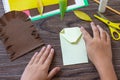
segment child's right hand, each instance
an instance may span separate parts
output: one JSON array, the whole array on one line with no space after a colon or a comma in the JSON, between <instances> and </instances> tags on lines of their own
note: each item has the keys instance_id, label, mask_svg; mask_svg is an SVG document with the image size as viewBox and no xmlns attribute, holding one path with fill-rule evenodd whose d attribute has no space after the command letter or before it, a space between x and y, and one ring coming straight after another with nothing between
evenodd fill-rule
<instances>
[{"instance_id":1,"label":"child's right hand","mask_svg":"<svg viewBox=\"0 0 120 80\"><path fill-rule=\"evenodd\" d=\"M86 30L82 27L81 26L81 30L83 34L83 36L85 41L88 54L89 58L93 63L95 65L98 63L102 62L106 60L111 62L112 58L111 44L110 39L108 33L104 30L98 25L96 26L92 21L91 25L93 32L93 39Z\"/></svg>"},{"instance_id":2,"label":"child's right hand","mask_svg":"<svg viewBox=\"0 0 120 80\"><path fill-rule=\"evenodd\" d=\"M91 25L93 32L93 37L91 37L89 33L82 27L81 26L81 31L83 34L84 39L86 44L87 51L89 59L92 61L99 73L101 80L117 80L117 79L114 69L112 62L112 58L111 43L110 38L107 32L104 30L98 25L96 26L92 21Z\"/></svg>"}]
</instances>

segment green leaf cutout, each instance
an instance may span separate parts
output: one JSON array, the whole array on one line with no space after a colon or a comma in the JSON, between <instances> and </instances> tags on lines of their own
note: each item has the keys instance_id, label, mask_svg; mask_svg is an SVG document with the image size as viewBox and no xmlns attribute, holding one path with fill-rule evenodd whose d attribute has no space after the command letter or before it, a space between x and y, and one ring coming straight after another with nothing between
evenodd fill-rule
<instances>
[{"instance_id":1,"label":"green leaf cutout","mask_svg":"<svg viewBox=\"0 0 120 80\"><path fill-rule=\"evenodd\" d=\"M41 16L43 13L43 9L44 9L43 5L42 0L38 0L38 10Z\"/></svg>"},{"instance_id":2,"label":"green leaf cutout","mask_svg":"<svg viewBox=\"0 0 120 80\"><path fill-rule=\"evenodd\" d=\"M61 17L62 20L64 18L67 7L67 0L59 0L59 5Z\"/></svg>"},{"instance_id":3,"label":"green leaf cutout","mask_svg":"<svg viewBox=\"0 0 120 80\"><path fill-rule=\"evenodd\" d=\"M81 11L75 10L74 13L77 17L83 20L88 21L92 21L92 20L89 15Z\"/></svg>"}]
</instances>

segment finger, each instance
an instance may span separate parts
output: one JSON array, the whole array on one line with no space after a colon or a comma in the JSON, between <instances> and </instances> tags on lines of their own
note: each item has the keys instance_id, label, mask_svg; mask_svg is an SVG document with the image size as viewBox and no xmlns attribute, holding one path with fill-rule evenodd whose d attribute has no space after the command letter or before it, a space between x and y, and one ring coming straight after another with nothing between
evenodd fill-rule
<instances>
[{"instance_id":1,"label":"finger","mask_svg":"<svg viewBox=\"0 0 120 80\"><path fill-rule=\"evenodd\" d=\"M42 65L47 58L49 54L51 49L51 45L48 45L45 51L44 50L44 54L42 55L40 60L39 61L40 65L41 63Z\"/></svg>"},{"instance_id":2,"label":"finger","mask_svg":"<svg viewBox=\"0 0 120 80\"><path fill-rule=\"evenodd\" d=\"M107 42L110 43L111 43L111 40L109 35L106 31L107 38Z\"/></svg>"},{"instance_id":3,"label":"finger","mask_svg":"<svg viewBox=\"0 0 120 80\"><path fill-rule=\"evenodd\" d=\"M88 32L82 27L80 29L83 35L83 37L86 42L90 40L91 38L92 40L92 38Z\"/></svg>"},{"instance_id":4,"label":"finger","mask_svg":"<svg viewBox=\"0 0 120 80\"><path fill-rule=\"evenodd\" d=\"M38 52L36 52L33 56L28 64L28 65L32 65L35 59L38 54Z\"/></svg>"},{"instance_id":5,"label":"finger","mask_svg":"<svg viewBox=\"0 0 120 80\"><path fill-rule=\"evenodd\" d=\"M43 47L36 57L35 61L33 62L38 63L41 57L45 51L46 49L46 47Z\"/></svg>"},{"instance_id":6,"label":"finger","mask_svg":"<svg viewBox=\"0 0 120 80\"><path fill-rule=\"evenodd\" d=\"M51 71L50 72L48 75L48 80L50 80L60 71L60 67L57 67L55 68Z\"/></svg>"},{"instance_id":7,"label":"finger","mask_svg":"<svg viewBox=\"0 0 120 80\"><path fill-rule=\"evenodd\" d=\"M100 32L100 36L101 40L107 41L107 36L106 31L102 29L98 24L97 26Z\"/></svg>"},{"instance_id":8,"label":"finger","mask_svg":"<svg viewBox=\"0 0 120 80\"><path fill-rule=\"evenodd\" d=\"M93 34L94 38L99 38L100 36L99 31L95 24L93 23L95 22L91 22L91 26L93 31Z\"/></svg>"},{"instance_id":9,"label":"finger","mask_svg":"<svg viewBox=\"0 0 120 80\"><path fill-rule=\"evenodd\" d=\"M45 66L48 66L48 69L52 61L54 54L54 49L51 49L50 53L45 62Z\"/></svg>"}]
</instances>

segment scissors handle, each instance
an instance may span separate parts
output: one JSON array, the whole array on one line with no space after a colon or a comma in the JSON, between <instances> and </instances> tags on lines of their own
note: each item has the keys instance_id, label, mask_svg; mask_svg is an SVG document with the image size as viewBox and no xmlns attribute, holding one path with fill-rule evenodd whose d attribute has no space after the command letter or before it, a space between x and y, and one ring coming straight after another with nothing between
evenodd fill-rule
<instances>
[{"instance_id":1,"label":"scissors handle","mask_svg":"<svg viewBox=\"0 0 120 80\"><path fill-rule=\"evenodd\" d=\"M108 22L108 26L110 26L119 30L120 30L120 24L116 23Z\"/></svg>"},{"instance_id":2,"label":"scissors handle","mask_svg":"<svg viewBox=\"0 0 120 80\"><path fill-rule=\"evenodd\" d=\"M115 29L111 27L109 27L110 31L111 34L113 39L116 40L120 40L120 33Z\"/></svg>"}]
</instances>

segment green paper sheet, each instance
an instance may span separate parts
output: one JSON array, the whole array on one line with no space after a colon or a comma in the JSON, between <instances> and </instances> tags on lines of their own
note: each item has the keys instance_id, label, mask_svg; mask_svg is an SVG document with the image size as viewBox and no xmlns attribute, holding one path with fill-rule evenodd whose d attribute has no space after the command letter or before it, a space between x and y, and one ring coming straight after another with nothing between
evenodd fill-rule
<instances>
[{"instance_id":1,"label":"green paper sheet","mask_svg":"<svg viewBox=\"0 0 120 80\"><path fill-rule=\"evenodd\" d=\"M75 27L71 28L64 28L60 33L60 37L61 47L63 60L63 64L66 65L70 65L82 63L88 63L87 53L84 40L83 39L82 34L79 27Z\"/></svg>"}]
</instances>

